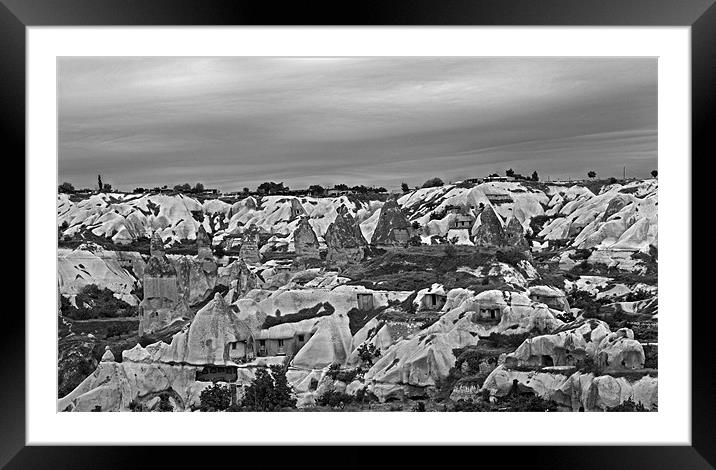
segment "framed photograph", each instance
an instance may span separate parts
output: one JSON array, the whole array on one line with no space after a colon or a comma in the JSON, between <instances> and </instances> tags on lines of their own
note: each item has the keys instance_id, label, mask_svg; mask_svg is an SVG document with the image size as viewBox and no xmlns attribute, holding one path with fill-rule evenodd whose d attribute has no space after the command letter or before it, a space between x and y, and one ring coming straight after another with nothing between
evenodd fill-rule
<instances>
[{"instance_id":1,"label":"framed photograph","mask_svg":"<svg viewBox=\"0 0 716 470\"><path fill-rule=\"evenodd\" d=\"M6 314L4 376L13 380L2 401L2 464L11 468L112 466L165 461L164 452L147 446L178 446L237 445L443 445L521 446L510 453L511 466L603 467L604 463L631 468L714 468L713 387L708 315L692 315L692 153L707 153L714 99L713 44L716 16L714 2L588 1L403 3L363 6L349 15L319 8L279 10L236 2L3 1L0 12L3 52L2 123L15 154L25 155L25 316ZM402 463L424 463L413 454Z\"/></svg>"}]
</instances>

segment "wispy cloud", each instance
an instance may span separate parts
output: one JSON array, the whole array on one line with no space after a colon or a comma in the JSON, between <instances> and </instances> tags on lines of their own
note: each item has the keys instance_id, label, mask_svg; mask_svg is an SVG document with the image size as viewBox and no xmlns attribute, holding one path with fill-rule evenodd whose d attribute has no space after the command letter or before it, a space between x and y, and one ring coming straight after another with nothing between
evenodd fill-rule
<instances>
[{"instance_id":1,"label":"wispy cloud","mask_svg":"<svg viewBox=\"0 0 716 470\"><path fill-rule=\"evenodd\" d=\"M284 180L290 187L332 183L398 185L403 181L418 185L434 174L448 180L512 168L519 172L558 176L582 176L588 168L604 175L616 175L625 164L630 174L644 176L656 166L657 59L590 58L107 58L59 58L58 63L59 145L59 177L78 186L90 186L100 172L104 180L122 188L198 181L225 189L252 187L265 180Z\"/></svg>"}]
</instances>

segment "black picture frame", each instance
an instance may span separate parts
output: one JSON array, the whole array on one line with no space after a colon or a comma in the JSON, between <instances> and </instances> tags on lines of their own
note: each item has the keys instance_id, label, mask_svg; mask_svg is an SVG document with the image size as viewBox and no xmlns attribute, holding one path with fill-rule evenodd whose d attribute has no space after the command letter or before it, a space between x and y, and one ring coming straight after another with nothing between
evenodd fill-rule
<instances>
[{"instance_id":1,"label":"black picture frame","mask_svg":"<svg viewBox=\"0 0 716 470\"><path fill-rule=\"evenodd\" d=\"M714 155L711 130L716 119L716 7L713 0L449 0L437 1L415 0L375 2L289 2L285 5L237 0L123 0L0 0L0 116L7 161L25 156L25 104L26 26L91 26L114 25L140 26L183 25L438 25L631 26L691 26L692 108L692 155L692 165ZM493 449L511 467L544 465L553 468L602 468L606 465L618 468L712 468L716 460L716 423L712 343L710 336L712 321L709 309L698 310L694 303L692 317L692 446L651 446L517 447L513 449ZM187 446L177 447L170 452L158 448L25 446L25 323L16 306L8 304L2 321L0 363L4 385L0 387L0 464L12 468L105 468L156 465L169 465L168 458L182 459L197 450ZM212 453L212 461L222 465L238 464L236 450L225 448ZM428 464L426 452L401 452L401 466ZM345 461L324 464L347 466L359 464L348 449ZM484 449L472 454L476 465L478 456L494 452ZM435 452L443 462L450 460L444 450ZM15 279L25 279L24 274L13 272ZM360 450L357 455L368 456L369 450ZM692 269L694 284L699 282ZM487 464L487 460L480 458L480 464Z\"/></svg>"}]
</instances>

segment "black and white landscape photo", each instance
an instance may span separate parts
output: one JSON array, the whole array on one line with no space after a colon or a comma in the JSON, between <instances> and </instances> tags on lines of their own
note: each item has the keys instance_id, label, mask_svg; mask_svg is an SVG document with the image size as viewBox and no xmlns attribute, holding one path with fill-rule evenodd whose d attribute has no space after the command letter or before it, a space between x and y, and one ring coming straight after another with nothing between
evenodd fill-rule
<instances>
[{"instance_id":1,"label":"black and white landscape photo","mask_svg":"<svg viewBox=\"0 0 716 470\"><path fill-rule=\"evenodd\" d=\"M58 286L57 412L73 412L394 411L403 412L653 412L658 410L657 58L617 57L57 57L58 152L57 234Z\"/></svg>"}]
</instances>

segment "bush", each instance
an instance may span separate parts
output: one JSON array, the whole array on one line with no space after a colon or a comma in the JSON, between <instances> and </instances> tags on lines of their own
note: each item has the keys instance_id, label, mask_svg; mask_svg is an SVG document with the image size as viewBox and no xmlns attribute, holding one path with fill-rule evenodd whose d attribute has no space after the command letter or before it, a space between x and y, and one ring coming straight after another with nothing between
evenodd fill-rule
<instances>
[{"instance_id":1,"label":"bush","mask_svg":"<svg viewBox=\"0 0 716 470\"><path fill-rule=\"evenodd\" d=\"M378 398L370 391L365 388L362 388L357 390L355 397L355 401L362 404L374 402L379 402Z\"/></svg>"},{"instance_id":2,"label":"bush","mask_svg":"<svg viewBox=\"0 0 716 470\"><path fill-rule=\"evenodd\" d=\"M527 256L524 252L516 250L509 250L501 251L501 250L496 252L495 257L496 260L514 267L516 267L520 261L529 261Z\"/></svg>"},{"instance_id":3,"label":"bush","mask_svg":"<svg viewBox=\"0 0 716 470\"><path fill-rule=\"evenodd\" d=\"M555 318L566 323L570 323L576 320L576 318L572 312L571 311L569 312L563 312L555 315Z\"/></svg>"},{"instance_id":4,"label":"bush","mask_svg":"<svg viewBox=\"0 0 716 470\"><path fill-rule=\"evenodd\" d=\"M487 412L494 411L494 407L491 403L483 401L469 401L460 399L455 403L451 410L455 412Z\"/></svg>"},{"instance_id":5,"label":"bush","mask_svg":"<svg viewBox=\"0 0 716 470\"><path fill-rule=\"evenodd\" d=\"M132 412L141 412L145 411L144 406L144 405L135 399L133 399L129 404L128 409Z\"/></svg>"},{"instance_id":6,"label":"bush","mask_svg":"<svg viewBox=\"0 0 716 470\"><path fill-rule=\"evenodd\" d=\"M494 344L497 348L507 347L516 348L520 346L530 335L529 333L506 335L508 334L496 333L492 332L487 339Z\"/></svg>"},{"instance_id":7,"label":"bush","mask_svg":"<svg viewBox=\"0 0 716 470\"><path fill-rule=\"evenodd\" d=\"M510 394L497 405L501 407L506 406L508 411L521 412L531 412L535 411L540 412L557 411L558 407L557 403L551 400L546 400L531 394L518 394Z\"/></svg>"},{"instance_id":8,"label":"bush","mask_svg":"<svg viewBox=\"0 0 716 470\"><path fill-rule=\"evenodd\" d=\"M380 349L376 347L374 343L365 343L360 345L357 351L359 356L361 360L369 365L373 366L373 360L381 356Z\"/></svg>"},{"instance_id":9,"label":"bush","mask_svg":"<svg viewBox=\"0 0 716 470\"><path fill-rule=\"evenodd\" d=\"M258 369L255 377L251 384L246 390L241 406L242 409L248 411L275 411L285 408L296 408L296 399L292 397L290 388L285 375L286 371L284 367L279 365L271 365L270 372L265 369Z\"/></svg>"},{"instance_id":10,"label":"bush","mask_svg":"<svg viewBox=\"0 0 716 470\"><path fill-rule=\"evenodd\" d=\"M629 399L623 402L615 407L606 409L611 412L648 412L647 408L641 403L635 403L631 397Z\"/></svg>"},{"instance_id":11,"label":"bush","mask_svg":"<svg viewBox=\"0 0 716 470\"><path fill-rule=\"evenodd\" d=\"M658 348L655 346L650 346L648 347L644 347L645 357L644 368L658 369Z\"/></svg>"},{"instance_id":12,"label":"bush","mask_svg":"<svg viewBox=\"0 0 716 470\"><path fill-rule=\"evenodd\" d=\"M655 295L644 289L639 289L630 292L624 296L622 300L628 302L638 301L643 300L649 299L654 297Z\"/></svg>"},{"instance_id":13,"label":"bush","mask_svg":"<svg viewBox=\"0 0 716 470\"><path fill-rule=\"evenodd\" d=\"M200 410L207 412L214 412L227 410L231 404L231 392L229 388L218 384L213 384L202 391L200 395Z\"/></svg>"},{"instance_id":14,"label":"bush","mask_svg":"<svg viewBox=\"0 0 716 470\"><path fill-rule=\"evenodd\" d=\"M591 373L596 376L601 375L601 369L591 356L587 356L579 365L579 371L586 374Z\"/></svg>"},{"instance_id":15,"label":"bush","mask_svg":"<svg viewBox=\"0 0 716 470\"><path fill-rule=\"evenodd\" d=\"M587 249L576 249L573 254L572 252L568 255L570 259L577 261L585 260L588 259L592 252L591 250Z\"/></svg>"},{"instance_id":16,"label":"bush","mask_svg":"<svg viewBox=\"0 0 716 470\"><path fill-rule=\"evenodd\" d=\"M457 359L454 366L456 370L461 370L463 363L467 363L469 372L475 373L479 372L482 355L477 349L471 348L461 348L459 349L453 349L453 353Z\"/></svg>"},{"instance_id":17,"label":"bush","mask_svg":"<svg viewBox=\"0 0 716 470\"><path fill-rule=\"evenodd\" d=\"M353 308L346 313L349 319L349 328L352 336L354 335L370 321L381 313L386 310L387 306L383 306L369 310L362 310L356 307Z\"/></svg>"},{"instance_id":18,"label":"bush","mask_svg":"<svg viewBox=\"0 0 716 470\"><path fill-rule=\"evenodd\" d=\"M610 301L606 299L597 299L596 295L579 289L575 285L573 288L566 293L566 297L569 304L572 307L581 309L584 318L593 318L599 315L602 306Z\"/></svg>"},{"instance_id":19,"label":"bush","mask_svg":"<svg viewBox=\"0 0 716 470\"><path fill-rule=\"evenodd\" d=\"M342 407L350 404L355 401L355 397L346 393L330 390L325 392L317 398L316 403L320 406L328 406L333 408L338 407Z\"/></svg>"},{"instance_id":20,"label":"bush","mask_svg":"<svg viewBox=\"0 0 716 470\"><path fill-rule=\"evenodd\" d=\"M115 297L113 291L106 288L101 289L92 283L83 287L80 292L76 295L75 300L77 307L72 306L68 299L61 296L61 311L63 316L77 320L82 320L100 318L110 318L136 315L138 311L137 307L131 306L122 300Z\"/></svg>"}]
</instances>

